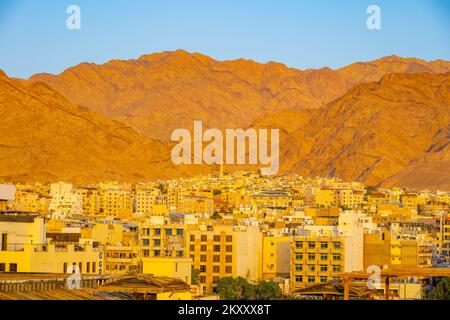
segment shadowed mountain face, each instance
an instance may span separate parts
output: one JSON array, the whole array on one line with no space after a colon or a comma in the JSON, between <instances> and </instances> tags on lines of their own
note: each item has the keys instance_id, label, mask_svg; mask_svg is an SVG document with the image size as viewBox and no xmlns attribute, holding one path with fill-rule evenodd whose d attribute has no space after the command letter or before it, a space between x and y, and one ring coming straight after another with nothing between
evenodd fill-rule
<instances>
[{"instance_id":1,"label":"shadowed mountain face","mask_svg":"<svg viewBox=\"0 0 450 320\"><path fill-rule=\"evenodd\" d=\"M121 61L115 60L102 65L83 63L67 70L59 75L39 74L28 80L12 80L1 74L0 79L1 130L4 134L0 147L0 175L3 180L34 181L68 180L86 182L115 179L133 181L159 177L204 173L212 169L205 166L173 166L170 160L170 133L178 127L192 130L193 120L202 120L205 127L230 128L261 127L280 128L280 173L293 172L308 176L338 176L344 179L362 181L369 184L400 185L450 189L450 175L441 172L450 172L448 145L449 138L450 62L440 61L429 62L392 56L365 63L356 63L340 69L296 70L277 63L262 64L242 59L220 62L203 55L179 50L143 56L136 60Z\"/></svg>"},{"instance_id":2,"label":"shadowed mountain face","mask_svg":"<svg viewBox=\"0 0 450 320\"><path fill-rule=\"evenodd\" d=\"M285 142L281 141L281 158L284 171L295 172L308 176L337 176L347 179L362 181L373 186L381 183L390 185L395 184L426 187L449 186L449 155L448 151L450 114L450 74L437 75L427 74L391 74L376 82L359 85L349 91L345 95L322 108L313 112L305 122L304 117L300 117L298 129L285 136Z\"/></svg>"},{"instance_id":3,"label":"shadowed mountain face","mask_svg":"<svg viewBox=\"0 0 450 320\"><path fill-rule=\"evenodd\" d=\"M203 55L180 50L173 52L165 52L142 56L138 59L125 61L114 60L102 65L84 63L69 69L58 75L41 74L34 76L32 80L44 82L62 94L71 102L127 124L146 136L169 142L171 132L177 128L191 127L194 120L202 120L206 126L223 129L245 127L264 114L289 109L319 108L343 95L349 88L361 83L380 80L384 75L392 73L411 73L418 72L441 73L450 72L450 63L443 61L427 62L416 59L404 59L392 56L366 63L356 63L335 71L328 68L304 71L290 68L278 63L262 64L243 59L220 62Z\"/></svg>"},{"instance_id":4,"label":"shadowed mountain face","mask_svg":"<svg viewBox=\"0 0 450 320\"><path fill-rule=\"evenodd\" d=\"M128 180L132 181L169 174L176 173L168 164L169 152L166 146L159 142L142 137L133 130L120 123L70 103L61 95L43 83L30 83L10 79L4 73L0 72L0 159L0 180L21 182L66 180L82 183L111 179Z\"/></svg>"}]
</instances>

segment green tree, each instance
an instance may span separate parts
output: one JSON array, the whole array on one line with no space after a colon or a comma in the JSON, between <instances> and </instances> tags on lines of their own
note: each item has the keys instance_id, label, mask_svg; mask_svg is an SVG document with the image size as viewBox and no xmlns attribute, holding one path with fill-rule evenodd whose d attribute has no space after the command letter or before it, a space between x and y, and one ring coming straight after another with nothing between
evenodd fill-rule
<instances>
[{"instance_id":1,"label":"green tree","mask_svg":"<svg viewBox=\"0 0 450 320\"><path fill-rule=\"evenodd\" d=\"M239 277L235 278L231 277L225 277L218 280L217 285L217 291L221 299L226 300L238 300L245 299L248 294L250 289L249 286L251 286L245 278Z\"/></svg>"},{"instance_id":2,"label":"green tree","mask_svg":"<svg viewBox=\"0 0 450 320\"><path fill-rule=\"evenodd\" d=\"M199 284L199 280L200 270L198 269L192 268L191 271L191 282L193 285L197 285Z\"/></svg>"},{"instance_id":3,"label":"green tree","mask_svg":"<svg viewBox=\"0 0 450 320\"><path fill-rule=\"evenodd\" d=\"M282 295L281 289L280 288L278 284L274 282L264 281L260 281L255 287L256 299L259 300L270 300L279 299Z\"/></svg>"},{"instance_id":4,"label":"green tree","mask_svg":"<svg viewBox=\"0 0 450 320\"><path fill-rule=\"evenodd\" d=\"M444 277L438 284L429 294L429 298L433 300L450 300L450 277Z\"/></svg>"},{"instance_id":5,"label":"green tree","mask_svg":"<svg viewBox=\"0 0 450 320\"><path fill-rule=\"evenodd\" d=\"M271 282L265 281L261 281L255 285L248 282L245 278L241 277L234 278L230 277L225 277L220 279L217 283L217 291L221 299L226 300L271 300L280 298L282 294L278 284Z\"/></svg>"},{"instance_id":6,"label":"green tree","mask_svg":"<svg viewBox=\"0 0 450 320\"><path fill-rule=\"evenodd\" d=\"M222 219L222 217L217 211L213 211L215 212L211 215L211 218L215 220Z\"/></svg>"}]
</instances>

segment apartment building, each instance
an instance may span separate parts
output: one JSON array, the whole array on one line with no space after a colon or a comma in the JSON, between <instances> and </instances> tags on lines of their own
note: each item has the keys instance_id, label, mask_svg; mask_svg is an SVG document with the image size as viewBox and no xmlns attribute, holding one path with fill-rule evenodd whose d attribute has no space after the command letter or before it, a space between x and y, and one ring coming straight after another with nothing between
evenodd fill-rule
<instances>
[{"instance_id":1,"label":"apartment building","mask_svg":"<svg viewBox=\"0 0 450 320\"><path fill-rule=\"evenodd\" d=\"M298 235L294 236L291 243L291 288L300 287L308 284L326 282L335 279L333 273L345 272L362 271L363 267L363 221L364 215L351 211L345 211L340 214L338 226L306 226L298 232Z\"/></svg>"},{"instance_id":2,"label":"apartment building","mask_svg":"<svg viewBox=\"0 0 450 320\"><path fill-rule=\"evenodd\" d=\"M263 235L262 266L262 279L267 280L272 279L276 277L288 278L290 271L290 254L291 236L268 234Z\"/></svg>"},{"instance_id":3,"label":"apartment building","mask_svg":"<svg viewBox=\"0 0 450 320\"><path fill-rule=\"evenodd\" d=\"M72 273L77 272L91 274L101 274L103 271L103 248L94 244L70 243L64 243L50 242L47 240L44 219L38 216L27 213L15 212L4 212L0 214L0 232L1 236L0 251L0 272L41 273Z\"/></svg>"},{"instance_id":4,"label":"apartment building","mask_svg":"<svg viewBox=\"0 0 450 320\"><path fill-rule=\"evenodd\" d=\"M192 261L192 268L200 270L200 291L204 293L211 293L215 292L215 285L220 278L228 276L234 277L241 276L246 278L250 281L256 281L262 279L262 234L257 226L210 225L201 225L198 230L189 231L187 238L187 245L188 255Z\"/></svg>"},{"instance_id":5,"label":"apartment building","mask_svg":"<svg viewBox=\"0 0 450 320\"><path fill-rule=\"evenodd\" d=\"M184 214L173 213L168 216L170 217L158 216L153 216L145 223L140 227L140 239L141 253L142 257L184 257L186 254L186 231L189 227L189 225L185 223Z\"/></svg>"}]
</instances>

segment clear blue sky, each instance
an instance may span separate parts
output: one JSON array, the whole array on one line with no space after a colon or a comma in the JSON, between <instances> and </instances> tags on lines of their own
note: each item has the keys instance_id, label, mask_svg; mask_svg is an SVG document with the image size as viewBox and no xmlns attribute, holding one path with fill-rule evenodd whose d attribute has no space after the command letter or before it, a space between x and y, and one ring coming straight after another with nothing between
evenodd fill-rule
<instances>
[{"instance_id":1,"label":"clear blue sky","mask_svg":"<svg viewBox=\"0 0 450 320\"><path fill-rule=\"evenodd\" d=\"M58 73L69 67L84 61L102 63L112 59L131 59L147 53L179 49L204 53L220 60L233 59L242 57L262 62L277 61L301 69L327 66L337 68L356 61L366 61L393 54L401 56L422 58L427 60L442 59L450 60L450 1L436 0L315 0L311 1L293 0L268 1L264 0L144 0L57 0L0 0L0 66L9 76L24 77L41 72ZM366 28L366 8L374 3L381 8L382 30L372 32ZM81 30L67 30L66 25L66 7L76 3L81 9Z\"/></svg>"}]
</instances>

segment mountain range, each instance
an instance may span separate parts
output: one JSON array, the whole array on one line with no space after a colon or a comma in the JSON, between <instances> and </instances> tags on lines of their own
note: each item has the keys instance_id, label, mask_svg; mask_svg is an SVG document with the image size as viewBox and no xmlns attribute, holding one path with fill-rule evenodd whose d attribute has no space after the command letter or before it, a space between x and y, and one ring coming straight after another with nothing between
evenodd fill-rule
<instances>
[{"instance_id":1,"label":"mountain range","mask_svg":"<svg viewBox=\"0 0 450 320\"><path fill-rule=\"evenodd\" d=\"M191 128L194 120L202 120L205 127L226 128L269 127L281 129L280 151L281 173L296 173L306 176L337 176L347 180L358 180L371 185L400 186L450 190L450 62L442 60L428 62L419 59L390 56L369 62L358 62L334 71L330 68L299 70L274 62L263 64L248 60L217 61L205 55L178 50L147 55L134 60L113 60L104 64L82 63L57 75L37 74L28 79L13 79L0 72L0 133L3 137L0 143L0 179L14 181L42 181L65 180L84 183L113 179L131 181L189 175L212 170L206 167L177 167L170 162L170 133L177 128Z\"/></svg>"}]
</instances>

